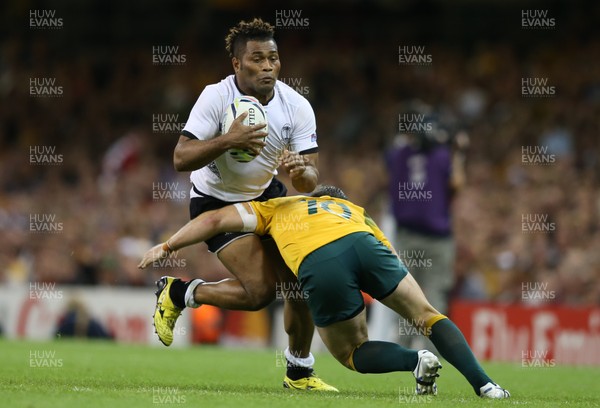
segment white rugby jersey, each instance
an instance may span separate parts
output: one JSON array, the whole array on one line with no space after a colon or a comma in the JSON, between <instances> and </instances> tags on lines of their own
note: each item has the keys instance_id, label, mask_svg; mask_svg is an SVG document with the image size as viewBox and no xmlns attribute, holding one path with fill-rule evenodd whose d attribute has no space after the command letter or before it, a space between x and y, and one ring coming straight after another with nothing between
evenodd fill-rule
<instances>
[{"instance_id":1,"label":"white rugby jersey","mask_svg":"<svg viewBox=\"0 0 600 408\"><path fill-rule=\"evenodd\" d=\"M255 159L247 163L238 162L225 152L208 165L191 173L190 180L201 193L229 202L234 202L251 200L261 195L277 173L278 159L284 149L301 153L312 153L317 151L316 121L311 105L305 98L283 82L277 81L274 88L274 96L265 107L268 124L268 135L265 140L266 145ZM243 95L236 85L233 74L218 83L206 86L194 106L181 134L188 137L206 141L220 136L220 128L227 108L235 98ZM192 189L190 197L200 196Z\"/></svg>"}]
</instances>

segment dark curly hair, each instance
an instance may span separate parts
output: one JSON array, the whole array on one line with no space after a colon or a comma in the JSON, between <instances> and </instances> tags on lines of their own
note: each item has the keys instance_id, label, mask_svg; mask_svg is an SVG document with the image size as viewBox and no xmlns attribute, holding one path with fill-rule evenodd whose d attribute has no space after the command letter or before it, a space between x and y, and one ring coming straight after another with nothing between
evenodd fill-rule
<instances>
[{"instance_id":1,"label":"dark curly hair","mask_svg":"<svg viewBox=\"0 0 600 408\"><path fill-rule=\"evenodd\" d=\"M329 185L318 185L315 189L310 195L312 197L319 197L327 195L328 196L347 200L348 199L345 193L339 188L335 186Z\"/></svg>"},{"instance_id":2,"label":"dark curly hair","mask_svg":"<svg viewBox=\"0 0 600 408\"><path fill-rule=\"evenodd\" d=\"M230 58L234 57L239 58L245 48L247 41L252 40L264 40L262 41L272 40L274 36L274 27L270 24L259 18L254 18L250 23L243 20L229 30L229 32L225 38L225 45Z\"/></svg>"}]
</instances>

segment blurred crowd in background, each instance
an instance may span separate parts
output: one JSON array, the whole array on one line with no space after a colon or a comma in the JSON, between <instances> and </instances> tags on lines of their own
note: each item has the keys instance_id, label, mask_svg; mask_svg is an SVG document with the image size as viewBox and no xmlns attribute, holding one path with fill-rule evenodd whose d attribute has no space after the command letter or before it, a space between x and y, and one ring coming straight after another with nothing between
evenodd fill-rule
<instances>
[{"instance_id":1,"label":"blurred crowd in background","mask_svg":"<svg viewBox=\"0 0 600 408\"><path fill-rule=\"evenodd\" d=\"M316 112L322 182L341 186L352 200L380 219L389 206L384 154L398 132L398 117L405 102L416 98L451 114L471 138L466 164L468 183L453 203L457 256L455 298L523 302L523 282L542 282L557 295L550 301L578 305L600 305L600 39L595 33L600 7L584 2L573 2L570 14L548 2L531 2L530 8L548 9L557 22L553 30L523 30L518 7L478 6L485 14L450 12L437 1L404 9L373 7L369 12L301 9L308 26L278 29L276 34L282 63L281 77L299 87ZM210 10L184 2L178 7L152 1L145 12L135 13L135 1L108 10L97 1L73 14L46 4L64 18L64 27L57 30L32 30L28 25L28 7L9 1L2 12L12 35L1 37L0 55L0 283L54 282L68 284L146 286L165 273L213 280L228 276L226 271L204 245L183 249L176 260L143 272L136 267L144 250L167 237L188 220L189 174L174 172L171 156L179 133L155 131L156 115L178 115L176 122L184 122L203 87L233 73L222 41L229 27L243 18L258 16L275 23L275 8L243 11ZM399 65L399 45L423 46L432 63L424 66ZM154 45L175 45L186 62L180 65L155 65L152 61ZM522 78L546 78L557 94L547 97L523 97ZM30 95L30 78L53 78L63 91L60 97L37 97ZM54 147L61 163L31 163L30 152L38 146ZM552 163L524 163L523 148L544 145ZM525 214L540 214L553 231L524 231L521 219ZM53 223L54 231L32 230L31 224ZM164 200L154 191L179 191Z\"/></svg>"}]
</instances>

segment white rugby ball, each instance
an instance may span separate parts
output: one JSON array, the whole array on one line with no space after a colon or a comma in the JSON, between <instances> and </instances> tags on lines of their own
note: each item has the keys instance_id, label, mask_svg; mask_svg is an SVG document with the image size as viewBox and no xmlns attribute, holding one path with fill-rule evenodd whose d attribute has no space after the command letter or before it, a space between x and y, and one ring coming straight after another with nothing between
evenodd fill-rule
<instances>
[{"instance_id":1,"label":"white rugby ball","mask_svg":"<svg viewBox=\"0 0 600 408\"><path fill-rule=\"evenodd\" d=\"M248 112L248 114L242 123L247 126L251 126L259 124L267 124L267 126L261 130L268 132L268 126L266 112L264 108L256 98L249 96L236 97L233 102L229 105L225 113L222 123L221 134L227 133L233 122L236 118L244 112ZM227 153L235 160L242 163L246 163L251 161L258 155L248 149L229 149Z\"/></svg>"}]
</instances>

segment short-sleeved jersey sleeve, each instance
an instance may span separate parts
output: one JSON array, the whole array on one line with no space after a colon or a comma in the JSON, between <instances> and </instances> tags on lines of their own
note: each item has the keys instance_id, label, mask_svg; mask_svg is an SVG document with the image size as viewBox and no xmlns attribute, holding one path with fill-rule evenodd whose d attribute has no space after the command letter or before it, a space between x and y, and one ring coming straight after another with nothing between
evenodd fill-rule
<instances>
[{"instance_id":1,"label":"short-sleeved jersey sleeve","mask_svg":"<svg viewBox=\"0 0 600 408\"><path fill-rule=\"evenodd\" d=\"M192 137L202 140L209 140L220 134L220 124L224 110L224 105L222 96L220 95L216 86L212 85L206 87L200 95L193 108L182 132L185 136Z\"/></svg>"},{"instance_id":2,"label":"short-sleeved jersey sleeve","mask_svg":"<svg viewBox=\"0 0 600 408\"><path fill-rule=\"evenodd\" d=\"M296 121L293 128L290 142L290 146L293 151L300 153L315 153L318 149L316 129L316 121L314 112L309 102L304 98L302 98L298 106L295 119Z\"/></svg>"},{"instance_id":3,"label":"short-sleeved jersey sleeve","mask_svg":"<svg viewBox=\"0 0 600 408\"><path fill-rule=\"evenodd\" d=\"M275 208L273 200L269 200L265 202L259 202L253 201L249 203L257 219L257 225L255 230L255 234L260 235L264 235L269 234L271 220L273 216Z\"/></svg>"}]
</instances>

